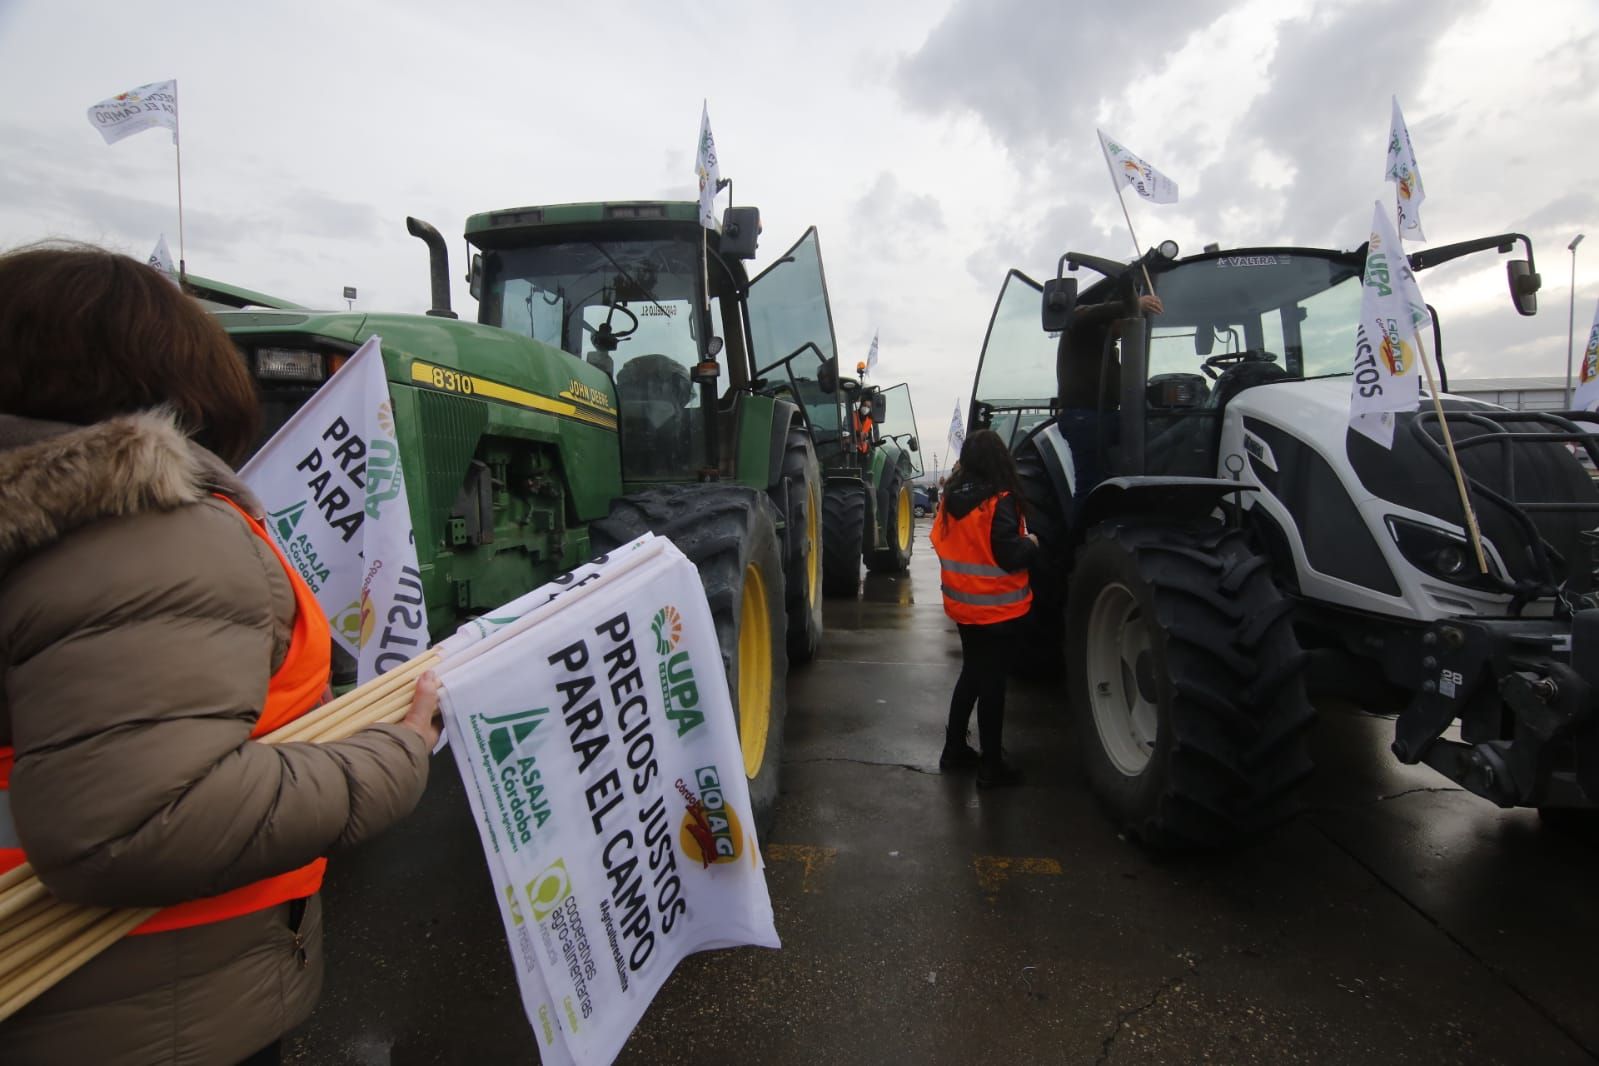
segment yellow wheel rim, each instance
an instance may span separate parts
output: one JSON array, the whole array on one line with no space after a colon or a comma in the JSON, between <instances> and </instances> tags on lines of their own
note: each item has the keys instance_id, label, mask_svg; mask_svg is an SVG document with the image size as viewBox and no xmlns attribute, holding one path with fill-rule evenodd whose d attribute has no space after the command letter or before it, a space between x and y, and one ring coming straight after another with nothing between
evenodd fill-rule
<instances>
[{"instance_id":1,"label":"yellow wheel rim","mask_svg":"<svg viewBox=\"0 0 1599 1066\"><path fill-rule=\"evenodd\" d=\"M912 535L912 496L910 486L902 485L899 496L898 505L898 515L896 531L899 552L906 552L910 547Z\"/></svg>"},{"instance_id":2,"label":"yellow wheel rim","mask_svg":"<svg viewBox=\"0 0 1599 1066\"><path fill-rule=\"evenodd\" d=\"M808 553L805 570L808 583L806 594L807 601L814 612L820 601L821 569L821 535L820 502L818 489L813 485L808 492L808 505L806 521L806 532L808 543Z\"/></svg>"},{"instance_id":3,"label":"yellow wheel rim","mask_svg":"<svg viewBox=\"0 0 1599 1066\"><path fill-rule=\"evenodd\" d=\"M773 678L772 636L764 578L758 565L752 564L746 567L741 602L741 620L738 649L739 679L738 683L740 743L747 777L754 780L762 766L769 728Z\"/></svg>"}]
</instances>

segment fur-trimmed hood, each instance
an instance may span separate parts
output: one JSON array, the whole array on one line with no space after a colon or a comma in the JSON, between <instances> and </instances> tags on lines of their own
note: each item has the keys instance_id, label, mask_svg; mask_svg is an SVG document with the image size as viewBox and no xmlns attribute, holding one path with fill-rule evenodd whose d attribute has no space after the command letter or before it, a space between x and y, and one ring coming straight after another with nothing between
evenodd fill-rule
<instances>
[{"instance_id":1,"label":"fur-trimmed hood","mask_svg":"<svg viewBox=\"0 0 1599 1066\"><path fill-rule=\"evenodd\" d=\"M170 410L158 409L121 416L87 426L50 422L0 414L0 575L8 572L19 557L56 542L72 531L101 519L174 508L198 501L215 491L235 498L248 510L259 515L260 507L223 461L187 438Z\"/></svg>"}]
</instances>

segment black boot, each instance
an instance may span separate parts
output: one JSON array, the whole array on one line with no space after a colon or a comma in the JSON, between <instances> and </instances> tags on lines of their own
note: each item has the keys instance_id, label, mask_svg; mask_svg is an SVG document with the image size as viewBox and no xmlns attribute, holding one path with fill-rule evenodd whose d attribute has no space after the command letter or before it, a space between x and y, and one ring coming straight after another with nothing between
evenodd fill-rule
<instances>
[{"instance_id":1,"label":"black boot","mask_svg":"<svg viewBox=\"0 0 1599 1066\"><path fill-rule=\"evenodd\" d=\"M971 769L979 764L980 754L968 744L964 736L957 737L947 733L945 744L939 760L940 770L945 772Z\"/></svg>"},{"instance_id":2,"label":"black boot","mask_svg":"<svg viewBox=\"0 0 1599 1066\"><path fill-rule=\"evenodd\" d=\"M979 789L997 788L1014 786L1022 783L1022 774L1014 767L1004 762L1001 756L997 753L991 757L985 754L979 765L976 776L976 784Z\"/></svg>"}]
</instances>

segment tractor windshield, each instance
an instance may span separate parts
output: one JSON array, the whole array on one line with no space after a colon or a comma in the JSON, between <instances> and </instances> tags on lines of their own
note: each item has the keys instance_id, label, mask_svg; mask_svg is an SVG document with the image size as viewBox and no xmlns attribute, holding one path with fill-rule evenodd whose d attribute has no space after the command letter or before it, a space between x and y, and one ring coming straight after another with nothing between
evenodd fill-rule
<instances>
[{"instance_id":1,"label":"tractor windshield","mask_svg":"<svg viewBox=\"0 0 1599 1066\"><path fill-rule=\"evenodd\" d=\"M1197 373L1210 358L1213 367L1245 352L1260 353L1292 376L1314 377L1352 372L1355 330L1361 301L1360 264L1347 257L1298 251L1237 252L1187 260L1155 274L1155 287L1164 305L1164 314L1150 317L1149 375Z\"/></svg>"},{"instance_id":2,"label":"tractor windshield","mask_svg":"<svg viewBox=\"0 0 1599 1066\"><path fill-rule=\"evenodd\" d=\"M699 390L692 386L690 371L702 359L702 316L698 314L703 276L698 242L678 239L606 241L581 240L499 250L486 255L482 320L559 348L609 372L616 383L621 416L624 478L656 480L693 477L705 454ZM711 322L721 322L721 298L712 297Z\"/></svg>"}]
</instances>

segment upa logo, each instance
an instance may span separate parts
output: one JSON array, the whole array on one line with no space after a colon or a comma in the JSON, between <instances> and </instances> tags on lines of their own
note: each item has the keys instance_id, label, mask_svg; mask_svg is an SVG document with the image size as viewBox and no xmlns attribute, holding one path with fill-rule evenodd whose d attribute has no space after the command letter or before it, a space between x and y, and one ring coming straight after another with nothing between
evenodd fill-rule
<instances>
[{"instance_id":1,"label":"upa logo","mask_svg":"<svg viewBox=\"0 0 1599 1066\"><path fill-rule=\"evenodd\" d=\"M524 887L535 920L542 920L555 911L571 893L571 879L563 859L558 859Z\"/></svg>"},{"instance_id":2,"label":"upa logo","mask_svg":"<svg viewBox=\"0 0 1599 1066\"><path fill-rule=\"evenodd\" d=\"M674 723L679 737L683 737L703 723L705 714L699 708L700 696L689 651L679 649L683 636L683 622L680 612L673 606L668 605L657 612L651 622L657 653L663 657L657 667L667 719Z\"/></svg>"},{"instance_id":3,"label":"upa logo","mask_svg":"<svg viewBox=\"0 0 1599 1066\"><path fill-rule=\"evenodd\" d=\"M701 863L704 869L715 863L737 862L742 850L743 831L735 813L726 803L715 766L697 769L694 773L698 794L681 779L676 780L676 788L686 803L686 812L679 832L679 844L686 856Z\"/></svg>"},{"instance_id":4,"label":"upa logo","mask_svg":"<svg viewBox=\"0 0 1599 1066\"><path fill-rule=\"evenodd\" d=\"M675 606L668 605L657 612L651 622L651 628L655 637L658 654L665 656L670 654L680 643L682 636L682 618Z\"/></svg>"}]
</instances>

